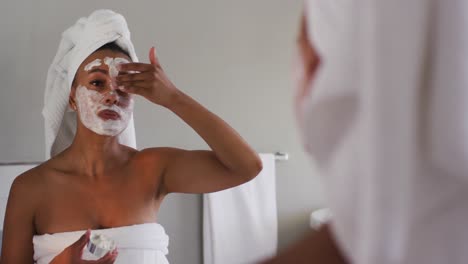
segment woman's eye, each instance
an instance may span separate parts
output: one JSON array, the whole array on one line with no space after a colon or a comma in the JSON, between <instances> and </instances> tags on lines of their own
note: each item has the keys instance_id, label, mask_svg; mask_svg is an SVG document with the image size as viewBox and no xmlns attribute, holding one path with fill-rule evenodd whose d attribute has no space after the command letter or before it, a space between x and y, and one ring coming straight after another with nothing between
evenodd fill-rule
<instances>
[{"instance_id":1,"label":"woman's eye","mask_svg":"<svg viewBox=\"0 0 468 264\"><path fill-rule=\"evenodd\" d=\"M103 81L99 80L94 80L90 82L90 84L96 87L103 87L104 83Z\"/></svg>"}]
</instances>

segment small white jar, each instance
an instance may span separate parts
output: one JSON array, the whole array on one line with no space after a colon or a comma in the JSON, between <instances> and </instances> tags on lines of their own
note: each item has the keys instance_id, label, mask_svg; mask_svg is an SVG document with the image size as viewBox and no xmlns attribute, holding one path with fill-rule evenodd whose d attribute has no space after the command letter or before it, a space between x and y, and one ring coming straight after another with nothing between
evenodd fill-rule
<instances>
[{"instance_id":1,"label":"small white jar","mask_svg":"<svg viewBox=\"0 0 468 264\"><path fill-rule=\"evenodd\" d=\"M103 257L105 255L109 252L114 250L116 248L116 244L113 240L106 236L101 234L91 234L90 239L90 240L87 245L88 250L95 256L99 258Z\"/></svg>"}]
</instances>

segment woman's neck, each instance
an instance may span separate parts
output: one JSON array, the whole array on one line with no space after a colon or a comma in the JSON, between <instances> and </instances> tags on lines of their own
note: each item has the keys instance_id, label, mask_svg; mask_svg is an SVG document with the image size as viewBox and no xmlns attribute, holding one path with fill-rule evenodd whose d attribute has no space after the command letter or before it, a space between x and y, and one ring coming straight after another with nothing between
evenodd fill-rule
<instances>
[{"instance_id":1,"label":"woman's neck","mask_svg":"<svg viewBox=\"0 0 468 264\"><path fill-rule=\"evenodd\" d=\"M94 179L105 176L107 171L114 167L119 160L121 160L122 149L119 144L117 136L112 137L99 135L84 127L79 126L75 137L69 149L73 162L82 173Z\"/></svg>"}]
</instances>

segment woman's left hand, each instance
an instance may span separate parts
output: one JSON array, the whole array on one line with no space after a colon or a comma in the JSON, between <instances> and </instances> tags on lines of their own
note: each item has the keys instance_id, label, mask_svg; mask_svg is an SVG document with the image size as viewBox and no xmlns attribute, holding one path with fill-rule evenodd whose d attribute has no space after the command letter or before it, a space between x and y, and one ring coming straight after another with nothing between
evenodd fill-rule
<instances>
[{"instance_id":1,"label":"woman's left hand","mask_svg":"<svg viewBox=\"0 0 468 264\"><path fill-rule=\"evenodd\" d=\"M178 90L169 79L163 70L156 56L154 47L150 48L149 56L150 64L144 63L127 63L119 65L119 74L116 78L116 83L122 91L140 95L157 104L163 106L168 107L171 103Z\"/></svg>"}]
</instances>

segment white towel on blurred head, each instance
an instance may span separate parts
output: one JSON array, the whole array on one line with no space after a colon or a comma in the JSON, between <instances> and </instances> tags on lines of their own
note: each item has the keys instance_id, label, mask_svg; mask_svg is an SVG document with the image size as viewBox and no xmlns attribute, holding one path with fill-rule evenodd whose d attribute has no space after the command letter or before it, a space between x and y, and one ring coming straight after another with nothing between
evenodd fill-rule
<instances>
[{"instance_id":1,"label":"white towel on blurred head","mask_svg":"<svg viewBox=\"0 0 468 264\"><path fill-rule=\"evenodd\" d=\"M138 61L133 45L130 39L130 33L124 17L110 10L96 10L88 17L80 18L74 25L63 32L61 41L56 55L48 71L44 101L44 107L42 113L45 120L46 157L49 158L59 153L70 145L74 137L76 129L76 113L67 111L68 107L69 95L74 77L77 70L83 61L96 50L107 43L114 42L123 49L128 52L133 62ZM132 147L136 147L136 143L133 119L132 117L127 128L119 135L119 139L120 143Z\"/></svg>"},{"instance_id":2,"label":"white towel on blurred head","mask_svg":"<svg viewBox=\"0 0 468 264\"><path fill-rule=\"evenodd\" d=\"M304 143L323 179L327 205L333 213L332 225L333 233L342 252L350 263L369 264L403 264L412 263L437 264L442 263L467 264L468 230L464 226L468 217L468 122L466 116L468 109L468 1L386 0L335 1L321 0L309 0L306 5L308 37L320 56L321 64L311 84L310 92L304 101L302 117Z\"/></svg>"}]
</instances>

